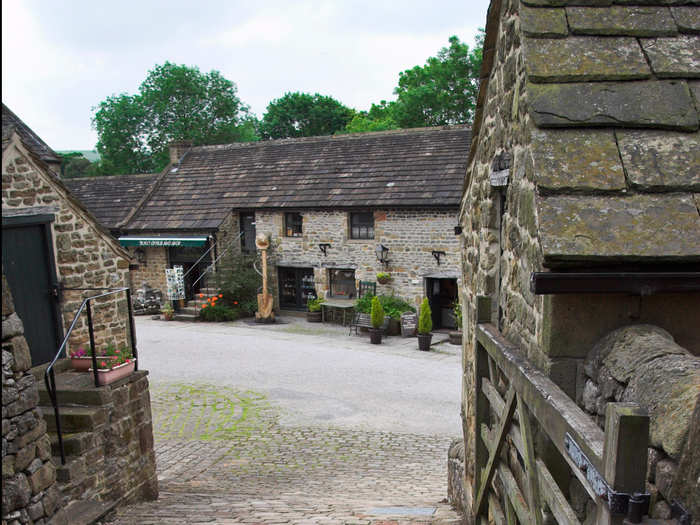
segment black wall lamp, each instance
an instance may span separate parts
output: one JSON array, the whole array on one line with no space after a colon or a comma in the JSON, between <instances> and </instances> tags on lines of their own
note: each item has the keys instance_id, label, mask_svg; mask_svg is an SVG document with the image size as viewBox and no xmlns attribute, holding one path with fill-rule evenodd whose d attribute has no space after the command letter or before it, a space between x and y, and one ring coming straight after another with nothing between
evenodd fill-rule
<instances>
[{"instance_id":1,"label":"black wall lamp","mask_svg":"<svg viewBox=\"0 0 700 525\"><path fill-rule=\"evenodd\" d=\"M317 246L319 246L319 248L324 255L325 256L327 256L327 249L331 248L331 244L329 243L321 243Z\"/></svg>"},{"instance_id":2,"label":"black wall lamp","mask_svg":"<svg viewBox=\"0 0 700 525\"><path fill-rule=\"evenodd\" d=\"M381 244L379 244L375 250L377 260L381 263L386 267L389 263L388 256L389 248L388 248Z\"/></svg>"},{"instance_id":3,"label":"black wall lamp","mask_svg":"<svg viewBox=\"0 0 700 525\"><path fill-rule=\"evenodd\" d=\"M145 264L147 260L145 251L143 248L139 247L140 248L136 248L135 253L134 251L138 263L143 264Z\"/></svg>"},{"instance_id":4,"label":"black wall lamp","mask_svg":"<svg viewBox=\"0 0 700 525\"><path fill-rule=\"evenodd\" d=\"M433 250L431 253L436 260L438 265L440 265L440 260L441 256L445 256L447 252L443 251L439 251Z\"/></svg>"}]
</instances>

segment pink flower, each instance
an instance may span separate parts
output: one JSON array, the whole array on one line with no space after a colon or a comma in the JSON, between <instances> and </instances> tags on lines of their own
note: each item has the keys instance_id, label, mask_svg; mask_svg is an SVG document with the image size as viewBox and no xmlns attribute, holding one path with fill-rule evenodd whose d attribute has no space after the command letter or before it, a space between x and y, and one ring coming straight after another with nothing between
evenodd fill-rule
<instances>
[{"instance_id":1,"label":"pink flower","mask_svg":"<svg viewBox=\"0 0 700 525\"><path fill-rule=\"evenodd\" d=\"M107 367L106 362L102 361L100 364L100 365L102 368L106 368Z\"/></svg>"}]
</instances>

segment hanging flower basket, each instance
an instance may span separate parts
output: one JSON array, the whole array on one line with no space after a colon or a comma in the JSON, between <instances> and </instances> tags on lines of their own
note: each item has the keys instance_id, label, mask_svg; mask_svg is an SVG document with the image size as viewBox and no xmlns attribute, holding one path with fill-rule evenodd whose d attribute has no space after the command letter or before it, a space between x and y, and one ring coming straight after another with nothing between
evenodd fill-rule
<instances>
[{"instance_id":1,"label":"hanging flower basket","mask_svg":"<svg viewBox=\"0 0 700 525\"><path fill-rule=\"evenodd\" d=\"M385 272L379 272L376 277L378 282L381 284L385 284L389 283L391 279L391 275L389 273Z\"/></svg>"},{"instance_id":2,"label":"hanging flower basket","mask_svg":"<svg viewBox=\"0 0 700 525\"><path fill-rule=\"evenodd\" d=\"M98 368L97 372L98 374L98 384L101 386L105 386L128 376L132 374L135 369L136 359L133 358L128 361L110 368ZM102 363L98 362L98 366L102 366L106 364L104 361ZM92 367L88 370L92 373Z\"/></svg>"}]
</instances>

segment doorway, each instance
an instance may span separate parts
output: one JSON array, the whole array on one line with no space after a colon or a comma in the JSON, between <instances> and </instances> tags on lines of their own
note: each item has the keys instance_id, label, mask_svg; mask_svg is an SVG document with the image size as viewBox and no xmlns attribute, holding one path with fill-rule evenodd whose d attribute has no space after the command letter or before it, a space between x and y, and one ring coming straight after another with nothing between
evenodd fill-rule
<instances>
[{"instance_id":1,"label":"doorway","mask_svg":"<svg viewBox=\"0 0 700 525\"><path fill-rule=\"evenodd\" d=\"M209 249L209 241L204 246L196 247L183 247L181 246L169 248L169 267L182 266L185 274L184 282L185 286L185 299L190 300L194 298L204 286L206 278L200 279L208 267L211 263L210 257L204 257L201 261L197 262L202 255Z\"/></svg>"},{"instance_id":2,"label":"doorway","mask_svg":"<svg viewBox=\"0 0 700 525\"><path fill-rule=\"evenodd\" d=\"M55 219L51 214L43 215L15 217L3 217L2 238L2 259L5 275L14 299L15 309L24 324L24 334L30 349L32 367L51 361L57 352L63 337L58 306L58 283L55 270L50 223Z\"/></svg>"},{"instance_id":3,"label":"doorway","mask_svg":"<svg viewBox=\"0 0 700 525\"><path fill-rule=\"evenodd\" d=\"M426 278L426 292L432 313L433 329L456 329L456 321L453 310L453 306L457 298L457 278Z\"/></svg>"},{"instance_id":4,"label":"doorway","mask_svg":"<svg viewBox=\"0 0 700 525\"><path fill-rule=\"evenodd\" d=\"M279 289L279 299L280 307L290 309L305 309L307 300L316 297L313 268L278 267Z\"/></svg>"}]
</instances>

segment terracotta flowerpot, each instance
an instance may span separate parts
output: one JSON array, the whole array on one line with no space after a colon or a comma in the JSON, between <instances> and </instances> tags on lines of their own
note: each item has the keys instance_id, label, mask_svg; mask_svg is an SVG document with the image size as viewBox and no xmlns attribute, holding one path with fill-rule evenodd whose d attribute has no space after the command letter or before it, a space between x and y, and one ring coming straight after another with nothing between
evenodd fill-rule
<instances>
[{"instance_id":1,"label":"terracotta flowerpot","mask_svg":"<svg viewBox=\"0 0 700 525\"><path fill-rule=\"evenodd\" d=\"M455 345L461 345L462 343L462 332L460 331L451 331L449 334L449 343Z\"/></svg>"},{"instance_id":2,"label":"terracotta flowerpot","mask_svg":"<svg viewBox=\"0 0 700 525\"><path fill-rule=\"evenodd\" d=\"M429 351L432 338L432 333L427 334L418 334L417 339L418 337L418 344L419 350L424 351Z\"/></svg>"},{"instance_id":3,"label":"terracotta flowerpot","mask_svg":"<svg viewBox=\"0 0 700 525\"><path fill-rule=\"evenodd\" d=\"M74 370L81 371L88 371L92 366L92 357L88 356L84 356L80 357L70 357L71 361L71 365ZM102 360L112 360L116 359L116 356L97 356L98 363Z\"/></svg>"},{"instance_id":4,"label":"terracotta flowerpot","mask_svg":"<svg viewBox=\"0 0 700 525\"><path fill-rule=\"evenodd\" d=\"M170 312L168 313L162 312L163 319L167 321L171 321L172 320L174 316L174 312Z\"/></svg>"},{"instance_id":5,"label":"terracotta flowerpot","mask_svg":"<svg viewBox=\"0 0 700 525\"><path fill-rule=\"evenodd\" d=\"M313 312L307 311L306 316L308 322L316 323L320 323L322 320L322 312L320 311L315 311Z\"/></svg>"},{"instance_id":6,"label":"terracotta flowerpot","mask_svg":"<svg viewBox=\"0 0 700 525\"><path fill-rule=\"evenodd\" d=\"M382 338L382 330L381 328L375 329L376 328L371 328L369 329L370 335L370 340L371 344L381 344Z\"/></svg>"},{"instance_id":7,"label":"terracotta flowerpot","mask_svg":"<svg viewBox=\"0 0 700 525\"><path fill-rule=\"evenodd\" d=\"M104 369L98 369L98 383L100 386L104 386L119 380L130 375L130 374L134 372L136 360L131 358L130 362L118 365L110 370ZM88 370L92 373L92 367Z\"/></svg>"}]
</instances>

